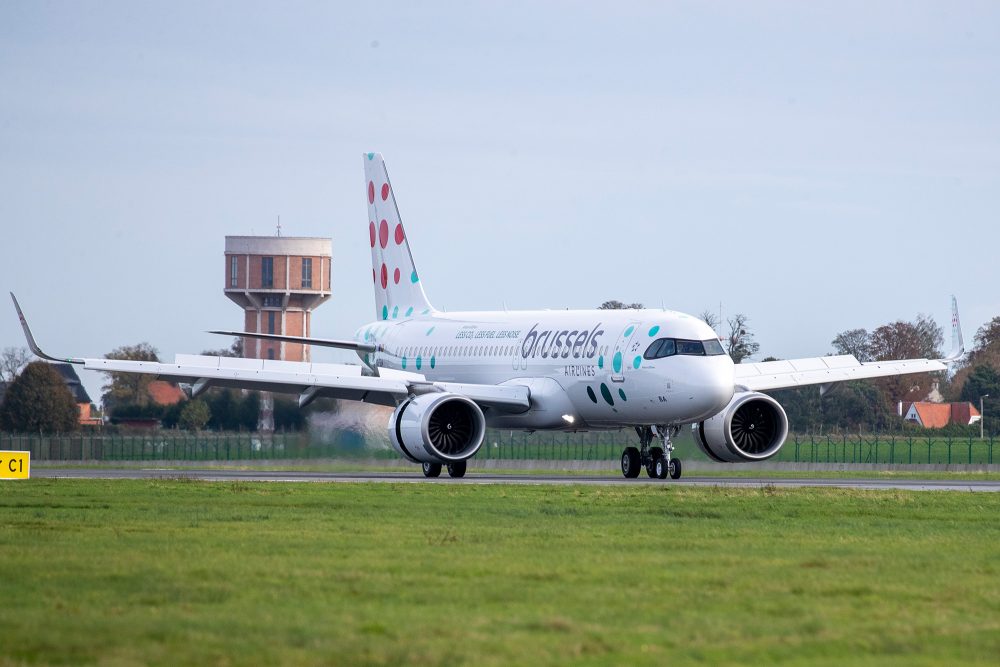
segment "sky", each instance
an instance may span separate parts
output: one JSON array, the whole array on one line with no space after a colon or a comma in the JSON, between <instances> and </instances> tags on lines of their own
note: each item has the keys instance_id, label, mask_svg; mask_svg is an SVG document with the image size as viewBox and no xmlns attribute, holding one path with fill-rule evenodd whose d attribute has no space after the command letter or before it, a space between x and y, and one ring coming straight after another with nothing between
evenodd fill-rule
<instances>
[{"instance_id":1,"label":"sky","mask_svg":"<svg viewBox=\"0 0 1000 667\"><path fill-rule=\"evenodd\" d=\"M333 298L314 312L313 335L344 338L375 316L361 155L370 150L384 154L423 287L439 310L591 308L610 298L688 312L746 313L764 358L826 355L837 332L928 314L947 326L950 294L958 296L966 338L1000 311L997 260L1000 223L1000 4L993 2L381 2L55 2L4 0L0 13L0 287L16 293L43 349L57 355L100 356L120 345L149 341L167 358L229 344L206 329L241 327L241 311L223 295L225 235L273 234L279 215L284 235L333 238ZM12 306L0 306L0 348L24 343ZM83 380L96 401L103 378L88 370ZM322 350L316 360L347 360L340 351Z\"/></svg>"}]
</instances>

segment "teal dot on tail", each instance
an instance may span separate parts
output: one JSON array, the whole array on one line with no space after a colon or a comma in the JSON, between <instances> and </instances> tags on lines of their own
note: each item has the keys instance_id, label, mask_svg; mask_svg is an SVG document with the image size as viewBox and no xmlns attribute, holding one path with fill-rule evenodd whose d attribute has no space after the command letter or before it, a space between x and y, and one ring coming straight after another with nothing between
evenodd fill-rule
<instances>
[{"instance_id":1,"label":"teal dot on tail","mask_svg":"<svg viewBox=\"0 0 1000 667\"><path fill-rule=\"evenodd\" d=\"M617 351L614 355L613 360L613 369L615 373L620 373L622 369L622 355L621 351Z\"/></svg>"},{"instance_id":2,"label":"teal dot on tail","mask_svg":"<svg viewBox=\"0 0 1000 667\"><path fill-rule=\"evenodd\" d=\"M641 356L636 356L633 361L633 365L634 369L639 369L641 364L642 359Z\"/></svg>"},{"instance_id":3,"label":"teal dot on tail","mask_svg":"<svg viewBox=\"0 0 1000 667\"><path fill-rule=\"evenodd\" d=\"M370 152L366 155L369 160L373 160L374 156L374 153Z\"/></svg>"},{"instance_id":4,"label":"teal dot on tail","mask_svg":"<svg viewBox=\"0 0 1000 667\"><path fill-rule=\"evenodd\" d=\"M655 336L660 330L660 326L658 325L654 325L649 331L648 335L651 337Z\"/></svg>"},{"instance_id":5,"label":"teal dot on tail","mask_svg":"<svg viewBox=\"0 0 1000 667\"><path fill-rule=\"evenodd\" d=\"M407 317L411 316L413 312L413 307L409 307L405 314L406 318Z\"/></svg>"},{"instance_id":6,"label":"teal dot on tail","mask_svg":"<svg viewBox=\"0 0 1000 667\"><path fill-rule=\"evenodd\" d=\"M419 280L418 276L416 271L414 270L411 274L411 283L417 283Z\"/></svg>"},{"instance_id":7,"label":"teal dot on tail","mask_svg":"<svg viewBox=\"0 0 1000 667\"><path fill-rule=\"evenodd\" d=\"M620 397L623 402L626 402L627 400L626 394L624 393L623 389L619 388L618 393Z\"/></svg>"},{"instance_id":8,"label":"teal dot on tail","mask_svg":"<svg viewBox=\"0 0 1000 667\"><path fill-rule=\"evenodd\" d=\"M433 331L434 331L435 327L436 326L433 326L429 328L426 333L427 336L430 336Z\"/></svg>"},{"instance_id":9,"label":"teal dot on tail","mask_svg":"<svg viewBox=\"0 0 1000 667\"><path fill-rule=\"evenodd\" d=\"M382 316L383 320L389 319L388 318L388 310L387 305L383 307L382 312Z\"/></svg>"},{"instance_id":10,"label":"teal dot on tail","mask_svg":"<svg viewBox=\"0 0 1000 667\"><path fill-rule=\"evenodd\" d=\"M392 313L392 318L397 320L398 316L399 307L395 306Z\"/></svg>"}]
</instances>

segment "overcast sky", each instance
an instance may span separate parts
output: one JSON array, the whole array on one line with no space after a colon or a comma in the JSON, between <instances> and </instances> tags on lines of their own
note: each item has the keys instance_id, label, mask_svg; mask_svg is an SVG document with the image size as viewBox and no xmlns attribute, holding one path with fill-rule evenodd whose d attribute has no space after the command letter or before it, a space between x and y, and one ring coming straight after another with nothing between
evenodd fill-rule
<instances>
[{"instance_id":1,"label":"overcast sky","mask_svg":"<svg viewBox=\"0 0 1000 667\"><path fill-rule=\"evenodd\" d=\"M165 357L229 344L205 329L241 327L240 310L223 296L224 235L272 234L280 214L284 235L333 237L333 298L314 313L314 335L345 336L374 316L361 153L383 152L427 295L439 309L588 308L613 298L697 313L707 308L748 314L762 353L785 358L826 354L837 331L930 314L946 326L950 293L959 297L967 337L1000 311L997 258L1000 217L1000 4L993 2L362 3L52 2L0 2L0 286L17 293L42 345L57 355L99 356L119 345L149 340ZM23 344L14 310L0 305L0 347ZM85 381L96 401L102 378L87 371Z\"/></svg>"}]
</instances>

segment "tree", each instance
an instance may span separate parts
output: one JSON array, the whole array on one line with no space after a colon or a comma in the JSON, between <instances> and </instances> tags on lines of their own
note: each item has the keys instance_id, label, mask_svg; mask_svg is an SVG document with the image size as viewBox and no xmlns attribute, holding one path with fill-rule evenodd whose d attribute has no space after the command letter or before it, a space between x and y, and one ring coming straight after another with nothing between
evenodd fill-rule
<instances>
[{"instance_id":1,"label":"tree","mask_svg":"<svg viewBox=\"0 0 1000 667\"><path fill-rule=\"evenodd\" d=\"M103 401L106 407L112 407L132 404L144 407L152 401L148 391L149 384L154 380L155 376L143 374L108 372L109 380L104 386ZM146 342L118 347L111 352L104 355L108 359L158 362L158 352L152 345Z\"/></svg>"},{"instance_id":2,"label":"tree","mask_svg":"<svg viewBox=\"0 0 1000 667\"><path fill-rule=\"evenodd\" d=\"M838 334L831 343L838 355L852 355L861 362L867 362L872 360L872 351L871 336L867 330L863 328L844 331Z\"/></svg>"},{"instance_id":3,"label":"tree","mask_svg":"<svg viewBox=\"0 0 1000 667\"><path fill-rule=\"evenodd\" d=\"M242 337L234 338L232 345L228 348L226 348L215 350L205 350L201 352L201 355L206 356L212 356L238 358L242 358L244 350L244 340Z\"/></svg>"},{"instance_id":4,"label":"tree","mask_svg":"<svg viewBox=\"0 0 1000 667\"><path fill-rule=\"evenodd\" d=\"M598 308L599 309L611 310L632 309L643 309L643 304L637 303L626 304L617 300L610 300L602 303Z\"/></svg>"},{"instance_id":5,"label":"tree","mask_svg":"<svg viewBox=\"0 0 1000 667\"><path fill-rule=\"evenodd\" d=\"M729 333L726 341L727 351L734 362L738 364L757 353L760 346L754 339L753 335L748 329L748 317L740 313L727 320L729 327Z\"/></svg>"},{"instance_id":6,"label":"tree","mask_svg":"<svg viewBox=\"0 0 1000 667\"><path fill-rule=\"evenodd\" d=\"M3 430L28 433L60 433L75 430L78 426L79 411L73 396L59 372L50 364L40 361L36 361L27 365L21 374L8 386L3 404L0 408L0 426Z\"/></svg>"},{"instance_id":7,"label":"tree","mask_svg":"<svg viewBox=\"0 0 1000 667\"><path fill-rule=\"evenodd\" d=\"M720 324L719 316L710 310L707 309L700 313L698 317L702 320L715 331L717 331Z\"/></svg>"},{"instance_id":8,"label":"tree","mask_svg":"<svg viewBox=\"0 0 1000 667\"><path fill-rule=\"evenodd\" d=\"M30 360L32 355L27 347L6 347L0 355L0 382L12 382L20 373Z\"/></svg>"},{"instance_id":9,"label":"tree","mask_svg":"<svg viewBox=\"0 0 1000 667\"><path fill-rule=\"evenodd\" d=\"M984 416L984 425L989 433L994 434L999 430L994 425L1000 423L996 418L1000 413L1000 373L991 366L985 364L976 367L970 372L962 387L960 395L961 399L973 403L978 409L980 405L980 400L987 396L982 402L984 411L989 417Z\"/></svg>"},{"instance_id":10,"label":"tree","mask_svg":"<svg viewBox=\"0 0 1000 667\"><path fill-rule=\"evenodd\" d=\"M193 432L201 430L208 423L210 416L208 405L200 399L194 399L186 402L180 411L177 424L179 428Z\"/></svg>"}]
</instances>

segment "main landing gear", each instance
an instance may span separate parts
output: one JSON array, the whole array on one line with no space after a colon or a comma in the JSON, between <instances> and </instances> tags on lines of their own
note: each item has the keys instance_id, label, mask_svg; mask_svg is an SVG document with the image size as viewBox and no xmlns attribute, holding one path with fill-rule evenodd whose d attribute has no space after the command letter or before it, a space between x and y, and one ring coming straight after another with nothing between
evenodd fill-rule
<instances>
[{"instance_id":1,"label":"main landing gear","mask_svg":"<svg viewBox=\"0 0 1000 667\"><path fill-rule=\"evenodd\" d=\"M641 469L644 467L649 478L664 479L668 476L672 479L680 479L682 470L681 461L672 457L673 447L671 438L679 432L680 428L676 426L665 425L635 427L640 440L640 448L632 446L624 448L621 460L621 467L624 478L635 478L639 476ZM659 437L662 447L650 447L654 437Z\"/></svg>"},{"instance_id":2,"label":"main landing gear","mask_svg":"<svg viewBox=\"0 0 1000 667\"><path fill-rule=\"evenodd\" d=\"M448 475L453 478L463 478L467 469L467 462L463 460L454 462L447 464ZM422 464L422 470L424 477L433 478L439 477L442 471L442 464L438 463L428 463L426 462Z\"/></svg>"}]
</instances>

